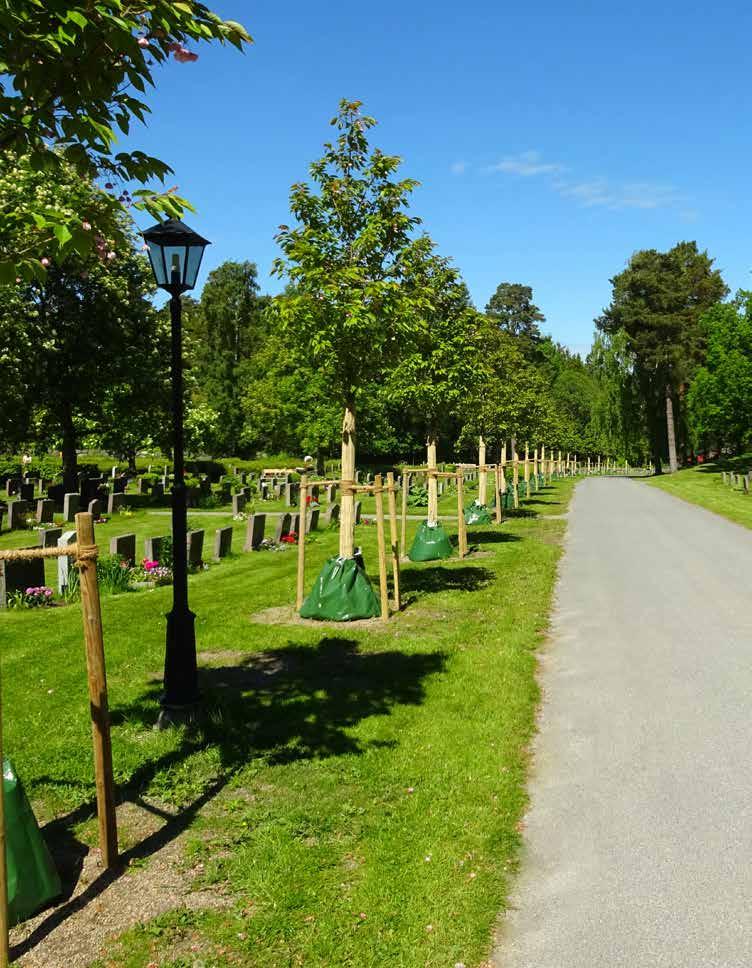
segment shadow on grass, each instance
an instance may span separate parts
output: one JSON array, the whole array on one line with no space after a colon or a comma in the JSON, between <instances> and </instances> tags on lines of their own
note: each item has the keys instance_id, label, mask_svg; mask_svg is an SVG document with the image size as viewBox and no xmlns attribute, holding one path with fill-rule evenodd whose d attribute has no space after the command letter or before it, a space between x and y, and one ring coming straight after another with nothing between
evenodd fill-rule
<instances>
[{"instance_id":1,"label":"shadow on grass","mask_svg":"<svg viewBox=\"0 0 752 968\"><path fill-rule=\"evenodd\" d=\"M467 535L468 545L476 545L517 542L523 539L520 536L509 532L497 531L469 531Z\"/></svg>"},{"instance_id":2,"label":"shadow on grass","mask_svg":"<svg viewBox=\"0 0 752 968\"><path fill-rule=\"evenodd\" d=\"M198 672L203 699L201 714L196 722L180 730L178 747L142 765L118 788L120 802L130 801L165 820L161 827L121 855L119 868L101 873L79 896L72 897L88 849L75 836L76 825L92 817L96 805L88 803L46 825L44 833L64 881L64 900L12 951L15 959L30 951L69 917L94 900L134 862L155 854L187 829L201 809L217 795L232 777L255 760L264 766L343 755L358 755L386 744L378 741L362 742L349 731L362 720L375 715L386 715L397 705L421 705L425 696L424 680L446 669L446 653L410 654L395 649L371 653L359 652L356 640L325 635L315 647L296 645L242 656L235 665L201 666ZM142 798L154 779L178 769L190 756L208 748L218 750L220 766L205 783L201 793L177 813L160 810ZM112 726L128 723L150 731L158 717L161 683L152 683L135 701L112 709ZM55 785L55 778L45 777L38 781ZM465 568L455 572L479 572L484 570Z\"/></svg>"},{"instance_id":3,"label":"shadow on grass","mask_svg":"<svg viewBox=\"0 0 752 968\"><path fill-rule=\"evenodd\" d=\"M475 592L488 587L495 579L495 573L488 568L466 565L452 567L447 563L443 565L405 569L400 576L401 591L414 597L426 594L433 594L445 591Z\"/></svg>"}]
</instances>

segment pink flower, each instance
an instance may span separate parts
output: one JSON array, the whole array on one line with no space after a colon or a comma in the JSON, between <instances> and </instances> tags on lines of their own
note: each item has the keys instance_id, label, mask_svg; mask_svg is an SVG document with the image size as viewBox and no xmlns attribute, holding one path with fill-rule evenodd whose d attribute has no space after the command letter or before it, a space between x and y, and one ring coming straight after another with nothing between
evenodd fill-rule
<instances>
[{"instance_id":1,"label":"pink flower","mask_svg":"<svg viewBox=\"0 0 752 968\"><path fill-rule=\"evenodd\" d=\"M144 48L148 47L149 45L149 40L145 37L140 37L137 42L139 47Z\"/></svg>"},{"instance_id":2,"label":"pink flower","mask_svg":"<svg viewBox=\"0 0 752 968\"><path fill-rule=\"evenodd\" d=\"M82 221L82 229L86 231L91 231L92 227L90 222L86 221Z\"/></svg>"},{"instance_id":3,"label":"pink flower","mask_svg":"<svg viewBox=\"0 0 752 968\"><path fill-rule=\"evenodd\" d=\"M174 52L174 59L181 63L194 62L198 59L198 55L189 51L188 49L180 45Z\"/></svg>"},{"instance_id":4,"label":"pink flower","mask_svg":"<svg viewBox=\"0 0 752 968\"><path fill-rule=\"evenodd\" d=\"M109 251L107 254L107 259L111 261L115 259L117 254L113 251Z\"/></svg>"},{"instance_id":5,"label":"pink flower","mask_svg":"<svg viewBox=\"0 0 752 968\"><path fill-rule=\"evenodd\" d=\"M50 261L47 257L43 257L40 261L42 266L46 267L45 268L49 266L50 262Z\"/></svg>"}]
</instances>

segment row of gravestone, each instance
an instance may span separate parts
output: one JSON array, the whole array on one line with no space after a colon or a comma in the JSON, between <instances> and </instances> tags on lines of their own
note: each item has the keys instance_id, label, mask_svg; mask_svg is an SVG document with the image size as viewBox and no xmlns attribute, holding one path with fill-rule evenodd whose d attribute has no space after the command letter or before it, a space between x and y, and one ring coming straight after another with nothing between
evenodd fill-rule
<instances>
[{"instance_id":1,"label":"row of gravestone","mask_svg":"<svg viewBox=\"0 0 752 968\"><path fill-rule=\"evenodd\" d=\"M3 528L3 517L6 516L5 528L10 531L28 528L30 515L34 514L34 522L38 525L54 521L55 501L49 498L41 498L34 502L18 499L10 501L5 505L0 505L0 533ZM68 493L63 496L63 519L67 522L74 521L76 515L82 508L80 495L76 493ZM126 506L127 501L126 494L117 492L108 494L106 498L106 511L109 516ZM96 521L101 517L103 505L101 498L94 498L85 505Z\"/></svg>"},{"instance_id":2,"label":"row of gravestone","mask_svg":"<svg viewBox=\"0 0 752 968\"><path fill-rule=\"evenodd\" d=\"M734 472L722 472L722 477L723 483L728 485L733 488L740 485L745 493L749 493L752 485L752 471L745 474L737 474Z\"/></svg>"}]
</instances>

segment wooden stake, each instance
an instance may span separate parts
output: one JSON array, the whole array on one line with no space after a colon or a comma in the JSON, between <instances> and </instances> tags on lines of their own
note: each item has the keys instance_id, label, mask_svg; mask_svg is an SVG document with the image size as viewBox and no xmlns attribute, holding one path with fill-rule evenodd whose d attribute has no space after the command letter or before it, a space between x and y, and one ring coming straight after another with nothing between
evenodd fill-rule
<instances>
[{"instance_id":1,"label":"wooden stake","mask_svg":"<svg viewBox=\"0 0 752 968\"><path fill-rule=\"evenodd\" d=\"M305 538L307 527L307 505L308 483L307 475L302 475L300 483L298 545L296 598L296 610L300 610L304 600L305 578Z\"/></svg>"},{"instance_id":2,"label":"wooden stake","mask_svg":"<svg viewBox=\"0 0 752 968\"><path fill-rule=\"evenodd\" d=\"M379 558L379 571L381 614L382 621L387 622L389 618L389 606L387 582L387 563L385 543L383 498L382 476L378 473L374 479L374 493L376 505L378 552Z\"/></svg>"},{"instance_id":3,"label":"wooden stake","mask_svg":"<svg viewBox=\"0 0 752 968\"><path fill-rule=\"evenodd\" d=\"M467 535L464 514L464 478L461 472L457 476L458 519L458 546L459 556L462 560L467 554Z\"/></svg>"},{"instance_id":4,"label":"wooden stake","mask_svg":"<svg viewBox=\"0 0 752 968\"><path fill-rule=\"evenodd\" d=\"M498 464L495 470L495 515L496 523L499 524L503 522L503 514L502 503L503 497L501 489L502 469Z\"/></svg>"},{"instance_id":5,"label":"wooden stake","mask_svg":"<svg viewBox=\"0 0 752 968\"><path fill-rule=\"evenodd\" d=\"M485 506L487 502L487 490L488 472L484 469L479 471L479 482L478 501L480 505ZM481 468L485 468L486 462L486 444L482 435L479 439L479 450L478 463Z\"/></svg>"},{"instance_id":6,"label":"wooden stake","mask_svg":"<svg viewBox=\"0 0 752 968\"><path fill-rule=\"evenodd\" d=\"M393 599L395 611L399 612L401 608L400 581L400 546L398 540L395 485L393 472L389 472L387 476L389 517L390 521L390 536L392 559Z\"/></svg>"},{"instance_id":7,"label":"wooden stake","mask_svg":"<svg viewBox=\"0 0 752 968\"><path fill-rule=\"evenodd\" d=\"M100 849L103 867L110 869L116 865L118 856L117 829L106 672L100 602L95 559L83 557L79 562L81 603L86 650L88 683L91 715ZM79 556L86 553L86 549L94 549L94 531L92 514L81 512L75 518Z\"/></svg>"},{"instance_id":8,"label":"wooden stake","mask_svg":"<svg viewBox=\"0 0 752 968\"><path fill-rule=\"evenodd\" d=\"M519 509L519 458L515 449L513 456L513 500L515 509Z\"/></svg>"},{"instance_id":9,"label":"wooden stake","mask_svg":"<svg viewBox=\"0 0 752 968\"><path fill-rule=\"evenodd\" d=\"M438 482L436 476L429 473L427 482L428 496L428 509L427 518L429 524L436 524L438 520ZM433 432L429 432L427 444L427 465L429 470L437 470L437 439Z\"/></svg>"},{"instance_id":10,"label":"wooden stake","mask_svg":"<svg viewBox=\"0 0 752 968\"><path fill-rule=\"evenodd\" d=\"M354 551L354 511L355 495L349 485L355 484L355 412L348 407L344 414L342 429L341 465L342 483L340 510L339 554L343 558L352 558Z\"/></svg>"},{"instance_id":11,"label":"wooden stake","mask_svg":"<svg viewBox=\"0 0 752 968\"><path fill-rule=\"evenodd\" d=\"M400 546L403 551L406 549L406 531L407 509L407 502L410 483L410 474L403 471L402 482L402 500L401 505L402 509L401 518L401 544Z\"/></svg>"}]
</instances>

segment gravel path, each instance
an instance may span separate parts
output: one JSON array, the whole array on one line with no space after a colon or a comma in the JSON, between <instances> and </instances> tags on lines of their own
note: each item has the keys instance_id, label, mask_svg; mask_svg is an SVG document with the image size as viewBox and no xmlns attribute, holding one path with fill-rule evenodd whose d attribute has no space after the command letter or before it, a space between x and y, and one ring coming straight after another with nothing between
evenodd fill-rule
<instances>
[{"instance_id":1,"label":"gravel path","mask_svg":"<svg viewBox=\"0 0 752 968\"><path fill-rule=\"evenodd\" d=\"M635 481L590 479L580 484L574 497L551 642L542 658L541 679L545 697L535 749L521 874L500 930L492 965L502 968L744 968L752 965L750 902L752 898L752 612L752 532Z\"/></svg>"}]
</instances>

